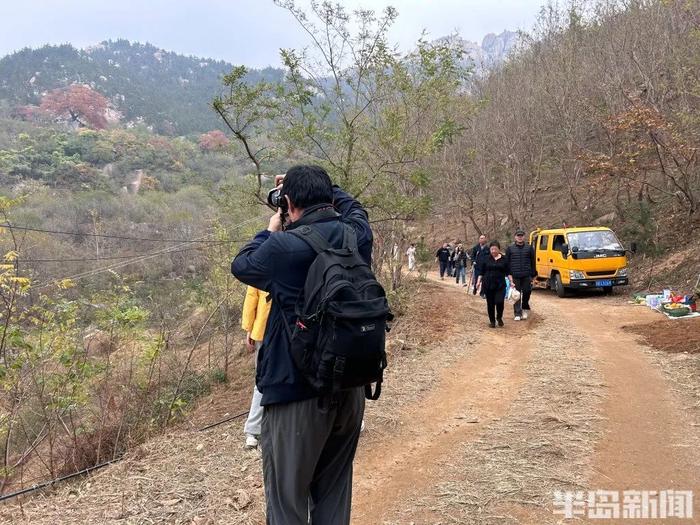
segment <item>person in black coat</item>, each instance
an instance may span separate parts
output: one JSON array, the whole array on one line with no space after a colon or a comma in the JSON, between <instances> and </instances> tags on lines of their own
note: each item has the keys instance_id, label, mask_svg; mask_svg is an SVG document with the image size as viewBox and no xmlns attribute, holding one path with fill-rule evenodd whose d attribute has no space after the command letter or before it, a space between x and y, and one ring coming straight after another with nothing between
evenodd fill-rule
<instances>
[{"instance_id":1,"label":"person in black coat","mask_svg":"<svg viewBox=\"0 0 700 525\"><path fill-rule=\"evenodd\" d=\"M442 247L436 251L436 260L439 264L440 278L444 281L444 276L448 269L448 266L451 255L447 243L444 243Z\"/></svg>"},{"instance_id":2,"label":"person in black coat","mask_svg":"<svg viewBox=\"0 0 700 525\"><path fill-rule=\"evenodd\" d=\"M473 295L477 293L478 285L477 287L480 266L488 257L490 253L486 235L480 235L478 243L471 249L471 258L473 266L473 274L472 278L473 288ZM483 291L479 294L483 297L485 297Z\"/></svg>"},{"instance_id":3,"label":"person in black coat","mask_svg":"<svg viewBox=\"0 0 700 525\"><path fill-rule=\"evenodd\" d=\"M499 327L504 327L503 316L506 286L506 280L509 279L510 271L507 258L501 254L499 241L491 241L489 248L490 254L485 260L480 263L479 274L477 286L481 286L482 293L486 296L488 314L491 328L495 328L497 323Z\"/></svg>"},{"instance_id":4,"label":"person in black coat","mask_svg":"<svg viewBox=\"0 0 700 525\"><path fill-rule=\"evenodd\" d=\"M529 244L525 244L525 231L519 228L515 233L515 243L508 247L506 251L506 256L510 268L512 280L517 290L521 293L521 297L514 305L514 320L517 321L528 318L530 307L529 301L531 296L533 279L537 276L535 257L535 249Z\"/></svg>"}]
</instances>

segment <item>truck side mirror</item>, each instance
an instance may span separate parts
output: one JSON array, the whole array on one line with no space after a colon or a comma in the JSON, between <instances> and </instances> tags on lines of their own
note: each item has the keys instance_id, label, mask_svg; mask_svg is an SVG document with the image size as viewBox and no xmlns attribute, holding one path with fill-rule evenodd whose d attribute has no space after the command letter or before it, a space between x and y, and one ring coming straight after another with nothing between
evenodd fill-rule
<instances>
[{"instance_id":1,"label":"truck side mirror","mask_svg":"<svg viewBox=\"0 0 700 525\"><path fill-rule=\"evenodd\" d=\"M569 246L567 243L563 243L565 244L562 244L560 249L562 254L565 259L568 258L569 250Z\"/></svg>"}]
</instances>

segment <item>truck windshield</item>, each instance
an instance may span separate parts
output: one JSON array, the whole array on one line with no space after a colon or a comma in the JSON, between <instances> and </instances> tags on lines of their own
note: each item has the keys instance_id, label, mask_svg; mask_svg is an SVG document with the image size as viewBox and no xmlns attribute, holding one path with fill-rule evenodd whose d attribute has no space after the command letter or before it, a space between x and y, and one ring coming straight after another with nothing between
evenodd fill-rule
<instances>
[{"instance_id":1,"label":"truck windshield","mask_svg":"<svg viewBox=\"0 0 700 525\"><path fill-rule=\"evenodd\" d=\"M568 235L568 241L569 245L573 251L624 251L622 246L613 232L609 230L601 230L599 231L589 231L570 233Z\"/></svg>"}]
</instances>

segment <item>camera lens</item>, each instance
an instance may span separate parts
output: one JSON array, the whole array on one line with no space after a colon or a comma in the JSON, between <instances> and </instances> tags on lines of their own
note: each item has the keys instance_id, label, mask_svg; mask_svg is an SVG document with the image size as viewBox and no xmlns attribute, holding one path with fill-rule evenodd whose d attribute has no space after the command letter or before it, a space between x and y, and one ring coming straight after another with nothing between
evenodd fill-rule
<instances>
[{"instance_id":1,"label":"camera lens","mask_svg":"<svg viewBox=\"0 0 700 525\"><path fill-rule=\"evenodd\" d=\"M270 206L275 209L281 208L283 213L286 213L287 201L281 193L281 188L274 188L268 192L267 201Z\"/></svg>"},{"instance_id":2,"label":"camera lens","mask_svg":"<svg viewBox=\"0 0 700 525\"><path fill-rule=\"evenodd\" d=\"M276 188L274 188L268 192L267 201L269 205L275 209L279 207L280 190Z\"/></svg>"}]
</instances>

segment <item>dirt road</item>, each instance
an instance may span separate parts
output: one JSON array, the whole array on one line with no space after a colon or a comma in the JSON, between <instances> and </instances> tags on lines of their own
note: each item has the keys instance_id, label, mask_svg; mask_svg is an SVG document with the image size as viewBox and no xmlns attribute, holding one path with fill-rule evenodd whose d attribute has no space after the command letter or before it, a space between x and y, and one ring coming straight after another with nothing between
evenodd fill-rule
<instances>
[{"instance_id":1,"label":"dirt road","mask_svg":"<svg viewBox=\"0 0 700 525\"><path fill-rule=\"evenodd\" d=\"M621 330L623 325L636 322L659 322L659 315L642 308L634 308L615 298L596 296L560 299L542 290L533 296L534 317L524 323L507 320L505 329L487 329L483 303L449 281L442 284L442 302L452 314L450 335L430 350L429 366L443 359L450 364L436 367L428 395L398 410L399 425L376 443L363 444L357 463L353 523L361 525L392 523L557 523L565 516L553 514L565 508L553 504L553 491L628 490L693 490L700 499L700 436L694 414L683 408L688 404L671 386L634 336ZM696 500L694 519L634 520L639 523L700 523L700 508ZM371 407L368 418L371 429L373 412L392 409L393 399L385 399L386 407ZM387 385L388 398L402 395Z\"/></svg>"},{"instance_id":2,"label":"dirt road","mask_svg":"<svg viewBox=\"0 0 700 525\"><path fill-rule=\"evenodd\" d=\"M390 363L381 400L367 404L367 429L360 441L355 471L353 525L414 524L538 525L569 523L553 500L553 491L572 491L586 498L589 490L626 491L691 490L695 492L694 519L611 519L601 523L700 523L700 353L689 355L652 351L622 326L638 323L662 323L660 314L628 305L617 297L594 296L560 299L550 292L536 291L532 301L534 316L516 324L508 314L505 329L489 329L482 300L450 281L440 282L434 278L411 289L417 298L394 328L389 345ZM95 523L264 524L264 502L259 454L242 450L240 422L203 432L178 428L127 455L126 460L80 482L59 486L57 492L40 494L21 503L0 506L0 523ZM697 321L677 321L665 327L680 331L700 329ZM576 522L602 522L588 517L586 503L582 498ZM202 421L212 417L210 404L200 407Z\"/></svg>"}]
</instances>

